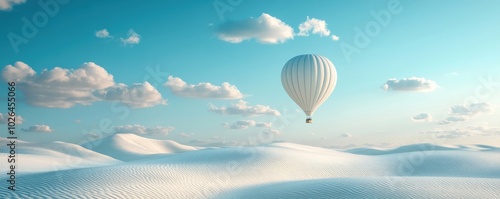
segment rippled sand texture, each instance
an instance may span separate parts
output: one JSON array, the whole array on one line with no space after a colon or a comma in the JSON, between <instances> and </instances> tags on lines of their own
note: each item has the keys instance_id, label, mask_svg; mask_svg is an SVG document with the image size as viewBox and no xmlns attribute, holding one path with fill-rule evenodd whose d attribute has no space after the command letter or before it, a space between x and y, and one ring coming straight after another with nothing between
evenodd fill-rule
<instances>
[{"instance_id":1,"label":"rippled sand texture","mask_svg":"<svg viewBox=\"0 0 500 199\"><path fill-rule=\"evenodd\" d=\"M339 151L290 143L278 143L255 147L200 148L181 145L172 141L158 141L127 134L109 137L88 149L79 146L60 142L56 144L66 146L66 152L60 153L49 150L47 145L25 143L26 147L20 157L30 155L31 161L43 166L39 172L34 172L35 168L30 168L28 173L18 176L18 188L16 192L1 191L0 198L500 198L500 148L476 145L472 146L448 146L425 144L410 145L390 150L370 149L355 149L347 151ZM69 163L66 168L60 165L57 169L48 169L44 166L48 160L66 160L67 156L82 159L83 164L75 168ZM0 179L4 183L7 175L3 175ZM7 151L0 151L3 157ZM136 146L126 147L135 142ZM127 154L134 158L127 159ZM95 149L101 153L88 150Z\"/></svg>"}]
</instances>

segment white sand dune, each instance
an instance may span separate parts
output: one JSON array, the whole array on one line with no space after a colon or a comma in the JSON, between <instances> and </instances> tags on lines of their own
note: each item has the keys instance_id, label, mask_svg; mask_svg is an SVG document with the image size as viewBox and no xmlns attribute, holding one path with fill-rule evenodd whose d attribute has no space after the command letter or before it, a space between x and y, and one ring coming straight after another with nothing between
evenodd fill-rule
<instances>
[{"instance_id":1,"label":"white sand dune","mask_svg":"<svg viewBox=\"0 0 500 199\"><path fill-rule=\"evenodd\" d=\"M84 148L79 145L61 142L49 142L35 143L16 140L16 155L17 171L21 174L62 170L79 168L112 165L119 163L120 161L107 156ZM9 152L6 146L8 140L4 138L0 138L0 157L7 157ZM2 164L7 160L3 160L0 169L3 171L7 171L7 164Z\"/></svg>"},{"instance_id":2,"label":"white sand dune","mask_svg":"<svg viewBox=\"0 0 500 199\"><path fill-rule=\"evenodd\" d=\"M237 198L241 199L268 198L305 198L312 199L316 198L320 199L329 198L392 198L396 199L407 198L500 198L500 193L498 188L500 185L500 180L496 179L468 178L452 178L430 177L408 177L400 179L395 183L388 177L371 177L367 178L335 178L275 183L254 186L246 188L234 190L217 196L219 198Z\"/></svg>"},{"instance_id":3,"label":"white sand dune","mask_svg":"<svg viewBox=\"0 0 500 199\"><path fill-rule=\"evenodd\" d=\"M339 151L290 143L275 143L269 145L254 147L236 147L201 149L183 153L169 153L132 161L109 166L77 169L25 175L18 177L22 183L16 192L0 192L0 198L72 198L76 196L83 198L410 198L500 198L500 150L487 150L488 146L480 147L485 150L469 150L468 148L448 150L416 150L380 155L362 155ZM6 180L2 175L0 181Z\"/></svg>"},{"instance_id":4,"label":"white sand dune","mask_svg":"<svg viewBox=\"0 0 500 199\"><path fill-rule=\"evenodd\" d=\"M500 150L500 148L492 146L480 145L437 145L426 143L419 144L415 144L403 146L396 148L392 149L370 148L357 148L353 149L345 150L345 152L356 154L367 155L379 155L390 154L410 152L423 151L452 150L459 150L464 151L462 150L475 151L496 151Z\"/></svg>"},{"instance_id":5,"label":"white sand dune","mask_svg":"<svg viewBox=\"0 0 500 199\"><path fill-rule=\"evenodd\" d=\"M116 159L124 161L128 161L146 158L152 155L161 154L169 154L195 150L199 149L196 147L188 146L180 144L174 141L168 140L159 140L146 138L139 136L135 134L115 134L105 138L82 145L84 147L103 154L107 155Z\"/></svg>"}]
</instances>

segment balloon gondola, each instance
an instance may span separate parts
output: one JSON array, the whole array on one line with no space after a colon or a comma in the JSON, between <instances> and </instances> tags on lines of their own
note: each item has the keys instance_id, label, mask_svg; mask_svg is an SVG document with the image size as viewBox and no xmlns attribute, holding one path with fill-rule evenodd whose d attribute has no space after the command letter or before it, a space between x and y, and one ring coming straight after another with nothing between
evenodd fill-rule
<instances>
[{"instance_id":1,"label":"balloon gondola","mask_svg":"<svg viewBox=\"0 0 500 199\"><path fill-rule=\"evenodd\" d=\"M312 54L306 54L294 57L287 62L282 69L281 78L282 84L286 92L299 107L303 110L307 117L306 123L312 123L312 119L311 117L315 111L332 93L335 87L337 79L337 72L332 62L325 57Z\"/></svg>"}]
</instances>

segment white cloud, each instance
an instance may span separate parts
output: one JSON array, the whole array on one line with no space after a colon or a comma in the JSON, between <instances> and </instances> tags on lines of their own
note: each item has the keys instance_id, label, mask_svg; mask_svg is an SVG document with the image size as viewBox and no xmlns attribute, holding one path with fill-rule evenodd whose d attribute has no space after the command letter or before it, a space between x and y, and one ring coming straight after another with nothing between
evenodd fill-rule
<instances>
[{"instance_id":1,"label":"white cloud","mask_svg":"<svg viewBox=\"0 0 500 199\"><path fill-rule=\"evenodd\" d=\"M258 127L270 128L272 125L272 123L268 122L257 122L255 126Z\"/></svg>"},{"instance_id":2,"label":"white cloud","mask_svg":"<svg viewBox=\"0 0 500 199\"><path fill-rule=\"evenodd\" d=\"M17 5L22 4L26 2L26 0L0 0L0 10L11 10L14 5Z\"/></svg>"},{"instance_id":3,"label":"white cloud","mask_svg":"<svg viewBox=\"0 0 500 199\"><path fill-rule=\"evenodd\" d=\"M164 126L146 127L138 124L135 124L131 125L127 125L119 126L115 127L115 132L118 133L130 133L142 135L144 134L153 135L167 135L174 130L175 130L175 128L170 126Z\"/></svg>"},{"instance_id":4,"label":"white cloud","mask_svg":"<svg viewBox=\"0 0 500 199\"><path fill-rule=\"evenodd\" d=\"M255 127L266 128L270 128L272 125L272 123L268 122L257 122L253 120L240 120L230 124L226 122L221 125L225 127L225 128L234 129L246 129L249 127Z\"/></svg>"},{"instance_id":5,"label":"white cloud","mask_svg":"<svg viewBox=\"0 0 500 199\"><path fill-rule=\"evenodd\" d=\"M174 95L185 97L196 98L207 98L230 99L236 99L243 98L243 94L238 90L236 86L232 85L227 82L225 82L220 86L213 85L207 82L203 82L193 85L188 84L181 79L177 77L168 76L168 81L163 85L169 88Z\"/></svg>"},{"instance_id":6,"label":"white cloud","mask_svg":"<svg viewBox=\"0 0 500 199\"><path fill-rule=\"evenodd\" d=\"M267 134L279 135L283 133L282 132L276 129L269 128L265 128L267 129L264 129L264 133Z\"/></svg>"},{"instance_id":7,"label":"white cloud","mask_svg":"<svg viewBox=\"0 0 500 199\"><path fill-rule=\"evenodd\" d=\"M341 38L340 37L336 35L332 35L331 38L333 41L337 41Z\"/></svg>"},{"instance_id":8,"label":"white cloud","mask_svg":"<svg viewBox=\"0 0 500 199\"><path fill-rule=\"evenodd\" d=\"M226 122L224 123L222 123L222 125L223 127L236 130L237 129L246 129L250 126L246 125L239 125L236 123L230 124Z\"/></svg>"},{"instance_id":9,"label":"white cloud","mask_svg":"<svg viewBox=\"0 0 500 199\"><path fill-rule=\"evenodd\" d=\"M462 105L454 105L450 107L448 116L442 121L441 121L437 124L449 124L449 123L465 121L469 120L480 114L484 113L488 113L493 111L493 106L490 104L485 102L482 102L478 103L473 103Z\"/></svg>"},{"instance_id":10,"label":"white cloud","mask_svg":"<svg viewBox=\"0 0 500 199\"><path fill-rule=\"evenodd\" d=\"M46 107L51 107L66 108L74 106L76 104L88 105L99 99L92 95L92 91L96 89L102 89L114 85L113 76L107 73L105 69L91 62L85 63L79 68L75 70L64 69L57 66L51 70L43 70L40 74L36 74L29 66L21 62L16 62L15 66L9 65L3 69L3 78L7 81L16 81L19 88L25 95L27 103L37 106Z\"/></svg>"},{"instance_id":11,"label":"white cloud","mask_svg":"<svg viewBox=\"0 0 500 199\"><path fill-rule=\"evenodd\" d=\"M186 133L182 133L184 132L180 133L180 136L187 138L192 137L193 133L190 134Z\"/></svg>"},{"instance_id":12,"label":"white cloud","mask_svg":"<svg viewBox=\"0 0 500 199\"><path fill-rule=\"evenodd\" d=\"M128 33L127 38L120 38L121 42L125 45L129 44L131 45L135 44L139 44L141 39L141 36L135 32L135 31L131 29Z\"/></svg>"},{"instance_id":13,"label":"white cloud","mask_svg":"<svg viewBox=\"0 0 500 199\"><path fill-rule=\"evenodd\" d=\"M210 103L209 110L210 111L221 114L228 115L236 115L253 116L268 115L279 116L280 114L278 111L273 109L268 106L262 105L249 106L247 101L239 100L238 102L229 106L216 107L215 105L211 104Z\"/></svg>"},{"instance_id":14,"label":"white cloud","mask_svg":"<svg viewBox=\"0 0 500 199\"><path fill-rule=\"evenodd\" d=\"M352 134L348 133L344 133L340 135L345 138L349 138L352 137Z\"/></svg>"},{"instance_id":15,"label":"white cloud","mask_svg":"<svg viewBox=\"0 0 500 199\"><path fill-rule=\"evenodd\" d=\"M464 105L455 105L450 108L450 110L452 114L463 115L471 116L476 115L480 113L484 113L491 112L492 110L492 106L489 104L485 102L480 102L482 103L472 103Z\"/></svg>"},{"instance_id":16,"label":"white cloud","mask_svg":"<svg viewBox=\"0 0 500 199\"><path fill-rule=\"evenodd\" d=\"M135 108L152 106L158 104L164 104L165 100L161 99L159 92L148 83L139 84L135 84L129 87L123 84L117 84L114 82L113 75L109 74L104 68L92 62L85 63L77 69L67 69L56 67L50 70L44 69L39 75L29 66L22 62L17 62L13 65L7 65L2 72L3 81L15 81L20 91L24 93L25 99L28 104L41 107L60 108L67 108L72 107L78 104L83 105L89 105L97 101L107 100L112 101L120 101Z\"/></svg>"},{"instance_id":17,"label":"white cloud","mask_svg":"<svg viewBox=\"0 0 500 199\"><path fill-rule=\"evenodd\" d=\"M216 29L216 33L218 37L222 40L233 43L237 43L254 38L260 42L265 43L282 43L289 39L293 39L294 33L293 28L288 25L277 18L263 12L258 18L252 18L244 20L238 21L229 21L219 25Z\"/></svg>"},{"instance_id":18,"label":"white cloud","mask_svg":"<svg viewBox=\"0 0 500 199\"><path fill-rule=\"evenodd\" d=\"M500 128L493 128L477 126L466 126L468 127L463 127L452 129L437 129L429 131L422 132L420 133L426 134L430 134L436 137L437 138L450 139L463 137L480 136L499 136L500 134Z\"/></svg>"},{"instance_id":19,"label":"white cloud","mask_svg":"<svg viewBox=\"0 0 500 199\"><path fill-rule=\"evenodd\" d=\"M167 100L164 100L158 90L152 86L148 81L143 83L136 83L131 86L128 86L124 84L120 84L101 90L94 92L95 96L108 101L117 101L122 103L132 108L140 108L151 107L157 105L165 105Z\"/></svg>"},{"instance_id":20,"label":"white cloud","mask_svg":"<svg viewBox=\"0 0 500 199\"><path fill-rule=\"evenodd\" d=\"M27 132L37 132L50 133L54 131L47 125L32 125L34 126L29 126L31 127L21 129L22 131Z\"/></svg>"},{"instance_id":21,"label":"white cloud","mask_svg":"<svg viewBox=\"0 0 500 199\"><path fill-rule=\"evenodd\" d=\"M312 34L317 34L321 36L328 36L330 35L330 31L327 27L327 25L325 21L320 19L312 18L307 17L306 21L305 21L299 25L299 31L298 35L301 36L309 36L310 32L312 32Z\"/></svg>"},{"instance_id":22,"label":"white cloud","mask_svg":"<svg viewBox=\"0 0 500 199\"><path fill-rule=\"evenodd\" d=\"M433 91L438 87L438 86L435 81L430 80L426 80L425 78L412 77L410 78L404 78L399 80L395 79L390 79L386 81L382 88L385 90L404 91L428 92Z\"/></svg>"},{"instance_id":23,"label":"white cloud","mask_svg":"<svg viewBox=\"0 0 500 199\"><path fill-rule=\"evenodd\" d=\"M0 115L0 124L6 124L8 123L8 119L9 117L6 113L5 117L1 112ZM21 116L17 115L19 116L15 116L15 123L17 124L21 124L25 121L24 120Z\"/></svg>"},{"instance_id":24,"label":"white cloud","mask_svg":"<svg viewBox=\"0 0 500 199\"><path fill-rule=\"evenodd\" d=\"M2 74L4 81L13 81L17 82L21 81L27 77L34 76L36 73L31 67L26 64L22 62L18 61L13 65L8 65L3 69Z\"/></svg>"},{"instance_id":25,"label":"white cloud","mask_svg":"<svg viewBox=\"0 0 500 199\"><path fill-rule=\"evenodd\" d=\"M240 146L243 144L236 141L228 141L217 139L216 140L210 139L194 139L189 142L189 143L194 145L208 147L215 147L234 146Z\"/></svg>"},{"instance_id":26,"label":"white cloud","mask_svg":"<svg viewBox=\"0 0 500 199\"><path fill-rule=\"evenodd\" d=\"M103 30L96 31L95 36L99 38L112 38L112 37L109 33L107 29L101 29Z\"/></svg>"},{"instance_id":27,"label":"white cloud","mask_svg":"<svg viewBox=\"0 0 500 199\"><path fill-rule=\"evenodd\" d=\"M421 113L417 115L416 115L412 117L411 116L412 121L417 122L431 122L432 120L432 115L428 113Z\"/></svg>"}]
</instances>

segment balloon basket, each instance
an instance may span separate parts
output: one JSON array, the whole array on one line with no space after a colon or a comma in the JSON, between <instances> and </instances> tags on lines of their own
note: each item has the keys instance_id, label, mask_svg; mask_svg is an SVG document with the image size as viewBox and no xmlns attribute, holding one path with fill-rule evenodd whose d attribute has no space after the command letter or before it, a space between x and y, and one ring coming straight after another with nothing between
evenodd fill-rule
<instances>
[{"instance_id":1,"label":"balloon basket","mask_svg":"<svg viewBox=\"0 0 500 199\"><path fill-rule=\"evenodd\" d=\"M312 123L312 118L307 118L306 121L306 123Z\"/></svg>"}]
</instances>

